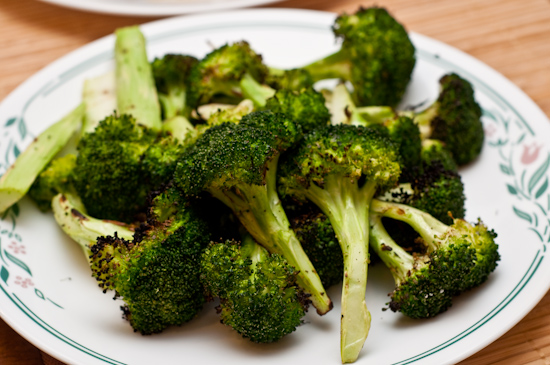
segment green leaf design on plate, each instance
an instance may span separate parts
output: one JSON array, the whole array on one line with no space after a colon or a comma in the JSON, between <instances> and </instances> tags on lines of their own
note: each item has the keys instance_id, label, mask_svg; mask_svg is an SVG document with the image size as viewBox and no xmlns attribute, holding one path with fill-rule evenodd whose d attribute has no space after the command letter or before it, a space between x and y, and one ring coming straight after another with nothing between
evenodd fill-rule
<instances>
[{"instance_id":1,"label":"green leaf design on plate","mask_svg":"<svg viewBox=\"0 0 550 365\"><path fill-rule=\"evenodd\" d=\"M21 119L18 124L18 130L22 140L23 139L27 136L27 128L25 123L23 119Z\"/></svg>"},{"instance_id":2,"label":"green leaf design on plate","mask_svg":"<svg viewBox=\"0 0 550 365\"><path fill-rule=\"evenodd\" d=\"M545 180L545 181L538 190L535 195L535 199L537 199L547 190L549 182L547 177Z\"/></svg>"},{"instance_id":3,"label":"green leaf design on plate","mask_svg":"<svg viewBox=\"0 0 550 365\"><path fill-rule=\"evenodd\" d=\"M500 164L500 168L502 172L508 175L513 175L513 174L510 168L507 166L503 164Z\"/></svg>"},{"instance_id":4,"label":"green leaf design on plate","mask_svg":"<svg viewBox=\"0 0 550 365\"><path fill-rule=\"evenodd\" d=\"M22 261L5 250L4 249L4 253L8 259L9 260L24 270L32 277L32 274L30 268Z\"/></svg>"},{"instance_id":5,"label":"green leaf design on plate","mask_svg":"<svg viewBox=\"0 0 550 365\"><path fill-rule=\"evenodd\" d=\"M9 271L4 267L6 266L2 266L2 268L0 270L0 277L7 285L7 281L9 277Z\"/></svg>"},{"instance_id":6,"label":"green leaf design on plate","mask_svg":"<svg viewBox=\"0 0 550 365\"><path fill-rule=\"evenodd\" d=\"M509 193L513 195L517 195L517 191L516 188L515 188L512 186L508 184L507 185L507 186Z\"/></svg>"},{"instance_id":7,"label":"green leaf design on plate","mask_svg":"<svg viewBox=\"0 0 550 365\"><path fill-rule=\"evenodd\" d=\"M40 298L43 300L45 300L45 297L43 293L39 290L35 288L35 294Z\"/></svg>"},{"instance_id":8,"label":"green leaf design on plate","mask_svg":"<svg viewBox=\"0 0 550 365\"><path fill-rule=\"evenodd\" d=\"M530 179L528 185L528 190L530 194L532 192L534 188L544 175L548 169L550 165L550 155L549 155L543 164L538 168Z\"/></svg>"},{"instance_id":9,"label":"green leaf design on plate","mask_svg":"<svg viewBox=\"0 0 550 365\"><path fill-rule=\"evenodd\" d=\"M13 150L14 155L16 158L20 155L20 151L18 147L16 146L18 145L14 145Z\"/></svg>"},{"instance_id":10,"label":"green leaf design on plate","mask_svg":"<svg viewBox=\"0 0 550 365\"><path fill-rule=\"evenodd\" d=\"M13 124L18 120L16 119L18 118L14 117L9 119L8 120L5 124L5 127L11 126Z\"/></svg>"},{"instance_id":11,"label":"green leaf design on plate","mask_svg":"<svg viewBox=\"0 0 550 365\"><path fill-rule=\"evenodd\" d=\"M530 223L532 223L532 218L528 213L524 212L513 206L513 209L516 215L520 218L529 222Z\"/></svg>"}]
</instances>

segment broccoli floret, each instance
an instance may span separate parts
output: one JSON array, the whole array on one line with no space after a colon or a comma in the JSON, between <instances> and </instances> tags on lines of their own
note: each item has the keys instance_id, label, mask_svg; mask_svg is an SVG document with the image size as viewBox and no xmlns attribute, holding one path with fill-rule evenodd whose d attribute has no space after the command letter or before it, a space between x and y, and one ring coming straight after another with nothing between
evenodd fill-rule
<instances>
[{"instance_id":1,"label":"broccoli floret","mask_svg":"<svg viewBox=\"0 0 550 365\"><path fill-rule=\"evenodd\" d=\"M454 219L453 224L449 225L444 224L425 212L406 205L374 199L371 205L371 211L381 216L403 221L412 227L421 237L427 253L433 261L437 259L440 265L444 265L452 283L449 287L452 293L456 294L479 285L485 281L490 273L495 269L500 258L498 251L498 246L495 242L496 234L490 230L479 220L476 225L472 225L462 219Z\"/></svg>"},{"instance_id":2,"label":"broccoli floret","mask_svg":"<svg viewBox=\"0 0 550 365\"><path fill-rule=\"evenodd\" d=\"M191 69L198 63L198 60L192 56L177 54L168 54L160 58L156 58L152 63L152 70L159 99L162 109L163 119L170 119L178 115L187 117L194 106L186 103L187 98L186 95L188 91L188 80Z\"/></svg>"},{"instance_id":3,"label":"broccoli floret","mask_svg":"<svg viewBox=\"0 0 550 365\"><path fill-rule=\"evenodd\" d=\"M82 138L78 146L78 155L74 172L74 181L76 189L90 215L107 219L129 222L134 220L134 216L145 204L147 194L152 190L143 180L142 155L155 140L157 134L150 130L136 124L134 118L128 115L113 115L108 117L100 123L93 133L87 134Z\"/></svg>"},{"instance_id":4,"label":"broccoli floret","mask_svg":"<svg viewBox=\"0 0 550 365\"><path fill-rule=\"evenodd\" d=\"M54 196L60 193L71 196L71 200L77 205L79 210L85 211L82 203L79 198L73 185L73 172L76 165L77 156L73 154L69 154L53 160L39 175L31 187L28 193L31 198L37 205L41 211L45 212L51 209L52 200Z\"/></svg>"},{"instance_id":5,"label":"broccoli floret","mask_svg":"<svg viewBox=\"0 0 550 365\"><path fill-rule=\"evenodd\" d=\"M450 171L458 172L458 166L453 158L452 154L446 147L444 143L438 140L430 139L424 139L422 142L422 147L421 158L423 163L429 165L437 161L439 161L444 169Z\"/></svg>"},{"instance_id":6,"label":"broccoli floret","mask_svg":"<svg viewBox=\"0 0 550 365\"><path fill-rule=\"evenodd\" d=\"M303 132L306 133L315 128L329 124L330 120L330 114L325 104L325 100L322 94L316 91L312 88L308 88L295 91L283 89L276 92L274 96L268 99L264 108L275 112L282 113L291 118L302 127Z\"/></svg>"},{"instance_id":7,"label":"broccoli floret","mask_svg":"<svg viewBox=\"0 0 550 365\"><path fill-rule=\"evenodd\" d=\"M318 206L329 219L338 239L343 254L344 266L341 327L341 353L343 362L352 362L356 360L367 336L370 326L370 314L366 306L365 299L368 260L368 238L369 226L368 219L370 202L377 191L393 187L396 183L400 173L399 155L396 147L387 136L377 130L347 125L337 125L315 129L295 148L285 154L281 162L279 175L280 191L283 196L289 195L309 200Z\"/></svg>"},{"instance_id":8,"label":"broccoli floret","mask_svg":"<svg viewBox=\"0 0 550 365\"><path fill-rule=\"evenodd\" d=\"M336 19L333 28L335 35L343 40L341 49L335 53L304 67L312 76L314 81L331 78L338 78L351 82L354 87L354 98L359 105L396 105L401 99L409 82L415 63L415 49L407 34L406 30L384 8L371 7L366 9L362 8L354 14L349 15L343 14Z\"/></svg>"},{"instance_id":9,"label":"broccoli floret","mask_svg":"<svg viewBox=\"0 0 550 365\"><path fill-rule=\"evenodd\" d=\"M309 72L303 69L278 70L274 69L270 69L270 71L267 77L266 82L267 85L276 90L280 90L282 89L294 91L299 91L304 88L308 88L313 86L314 82Z\"/></svg>"},{"instance_id":10,"label":"broccoli floret","mask_svg":"<svg viewBox=\"0 0 550 365\"><path fill-rule=\"evenodd\" d=\"M204 57L192 70L189 81L193 100L188 100L189 105L201 105L211 102L217 95L221 94L239 101L244 98L248 98L244 89L260 87L263 84L268 73L267 67L263 64L261 56L255 53L247 42L242 41L231 44L227 44L213 51Z\"/></svg>"},{"instance_id":11,"label":"broccoli floret","mask_svg":"<svg viewBox=\"0 0 550 365\"><path fill-rule=\"evenodd\" d=\"M170 135L164 135L158 137L153 144L149 145L141 157L141 167L142 172L141 183L150 189L155 190L160 188L165 184L171 181L174 172L178 162L185 152L186 145L180 143L179 139L174 138ZM190 140L188 138L186 142Z\"/></svg>"},{"instance_id":12,"label":"broccoli floret","mask_svg":"<svg viewBox=\"0 0 550 365\"><path fill-rule=\"evenodd\" d=\"M207 291L212 295L220 298L220 311L221 322L231 327L244 337L259 343L267 343L276 341L295 330L301 323L307 307L307 302L302 292L296 284L296 270L284 260L282 256L275 254L269 255L267 251L255 242L251 237L247 236L243 241L241 246L234 241L213 244L204 252L201 263L201 278Z\"/></svg>"},{"instance_id":13,"label":"broccoli floret","mask_svg":"<svg viewBox=\"0 0 550 365\"><path fill-rule=\"evenodd\" d=\"M300 204L299 210L287 209L288 205L285 206L291 225L304 250L315 268L325 288L341 283L342 281L344 269L342 252L335 233L329 220L315 205L308 203Z\"/></svg>"},{"instance_id":14,"label":"broccoli floret","mask_svg":"<svg viewBox=\"0 0 550 365\"><path fill-rule=\"evenodd\" d=\"M395 288L391 295L390 308L394 311L398 311L412 318L423 318L432 317L448 309L452 304L454 279L456 272L448 272L448 268L445 262L445 257L433 256L422 254L413 254L409 253L396 243L386 230L379 215L370 214L370 246L390 269L395 281Z\"/></svg>"},{"instance_id":15,"label":"broccoli floret","mask_svg":"<svg viewBox=\"0 0 550 365\"><path fill-rule=\"evenodd\" d=\"M277 194L276 187L277 164L280 154L294 144L302 135L298 126L291 120L280 114L264 111L249 114L243 118L239 124L225 123L210 128L189 148L177 167L174 177L175 184L187 195L196 195L203 191L208 192L231 208L246 229L258 242L272 253L280 254L299 271L297 279L298 283L310 297L318 312L322 314L330 310L332 305L310 261L292 230Z\"/></svg>"},{"instance_id":16,"label":"broccoli floret","mask_svg":"<svg viewBox=\"0 0 550 365\"><path fill-rule=\"evenodd\" d=\"M474 91L470 83L456 74L452 73L444 76L439 80L441 89L438 99L429 107L414 117L421 130L423 139L430 138L442 141L452 154L454 159L458 165L464 165L474 160L481 152L484 139L484 132L481 120L482 111L474 97Z\"/></svg>"},{"instance_id":17,"label":"broccoli floret","mask_svg":"<svg viewBox=\"0 0 550 365\"><path fill-rule=\"evenodd\" d=\"M97 243L91 246L91 261L92 273L104 291L115 290L115 297L121 297L126 304L122 307L124 316L135 330L143 334L151 334L160 332L169 325L180 325L194 318L201 309L205 301L202 285L200 281L200 258L210 239L208 226L195 215L191 207L187 205L176 189L170 188L155 197L149 210L147 222L136 231L133 240L124 239L117 236L107 236L98 238Z\"/></svg>"}]
</instances>

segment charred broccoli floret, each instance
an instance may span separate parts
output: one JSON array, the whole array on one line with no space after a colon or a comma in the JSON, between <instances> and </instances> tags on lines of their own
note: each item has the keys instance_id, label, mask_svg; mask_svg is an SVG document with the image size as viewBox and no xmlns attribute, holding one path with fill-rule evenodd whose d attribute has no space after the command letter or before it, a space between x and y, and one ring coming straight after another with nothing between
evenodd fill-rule
<instances>
[{"instance_id":1,"label":"charred broccoli floret","mask_svg":"<svg viewBox=\"0 0 550 365\"><path fill-rule=\"evenodd\" d=\"M446 271L453 283L450 287L451 293L455 294L479 285L485 281L491 272L495 269L500 258L498 251L498 246L495 242L496 234L490 230L480 221L474 226L461 219L454 219L453 224L449 225L444 224L425 212L406 205L374 199L371 205L371 211L381 216L403 221L412 227L421 237L427 253L432 260L437 259L446 266Z\"/></svg>"},{"instance_id":2,"label":"charred broccoli floret","mask_svg":"<svg viewBox=\"0 0 550 365\"><path fill-rule=\"evenodd\" d=\"M280 90L282 89L294 91L299 91L304 88L308 88L313 86L314 82L312 77L309 72L303 69L299 69L282 70L270 69L270 73L268 75L266 80L266 84L276 90Z\"/></svg>"},{"instance_id":3,"label":"charred broccoli floret","mask_svg":"<svg viewBox=\"0 0 550 365\"><path fill-rule=\"evenodd\" d=\"M169 325L180 325L194 318L201 309L205 300L200 279L200 258L210 239L208 226L195 215L191 207L187 206L185 201L175 189L170 188L155 197L149 210L147 222L136 231L133 240L124 239L117 236L107 236L98 238L97 243L91 246L91 263L92 273L104 291L114 290L117 297L121 297L125 304L122 308L125 316L135 330L143 334L159 333Z\"/></svg>"},{"instance_id":4,"label":"charred broccoli floret","mask_svg":"<svg viewBox=\"0 0 550 365\"><path fill-rule=\"evenodd\" d=\"M225 123L210 128L189 149L178 165L174 177L177 186L187 195L196 195L203 191L208 192L231 208L246 229L258 242L272 253L281 254L298 272L297 282L310 297L318 312L322 314L331 309L332 305L309 259L304 252L290 226L277 194L276 187L277 164L280 154L296 143L302 135L298 126L291 120L280 114L264 111L249 114L243 118L239 124Z\"/></svg>"},{"instance_id":5,"label":"charred broccoli floret","mask_svg":"<svg viewBox=\"0 0 550 365\"><path fill-rule=\"evenodd\" d=\"M295 148L286 153L281 162L279 178L280 190L283 196L287 195L309 200L318 206L328 217L339 241L344 261L341 326L341 353L343 362L352 362L356 360L367 336L370 326L370 314L366 306L365 299L368 260L369 207L373 197L378 190L384 190L395 185L400 173L399 155L396 147L386 135L377 130L347 125L337 125L315 129Z\"/></svg>"},{"instance_id":6,"label":"charred broccoli floret","mask_svg":"<svg viewBox=\"0 0 550 365\"><path fill-rule=\"evenodd\" d=\"M361 9L354 14L343 14L336 19L333 28L335 36L343 40L341 49L335 53L304 67L312 76L314 81L331 78L337 78L351 82L354 87L354 98L359 105L396 105L401 99L409 82L415 63L415 49L405 29L383 8L371 7Z\"/></svg>"},{"instance_id":7,"label":"charred broccoli floret","mask_svg":"<svg viewBox=\"0 0 550 365\"><path fill-rule=\"evenodd\" d=\"M220 298L220 310L221 322L231 327L244 337L259 343L267 343L276 341L295 330L301 323L307 307L307 302L301 290L296 283L296 270L285 261L283 257L277 254L269 255L267 251L255 242L251 237L247 236L240 245L234 241L230 241L210 245L203 254L201 264L201 278L208 293L213 296Z\"/></svg>"}]
</instances>

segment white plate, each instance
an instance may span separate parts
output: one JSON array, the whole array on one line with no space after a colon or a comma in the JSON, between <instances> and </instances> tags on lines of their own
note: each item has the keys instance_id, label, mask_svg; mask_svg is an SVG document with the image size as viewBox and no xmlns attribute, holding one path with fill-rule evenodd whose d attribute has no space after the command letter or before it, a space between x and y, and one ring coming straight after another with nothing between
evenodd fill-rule
<instances>
[{"instance_id":1,"label":"white plate","mask_svg":"<svg viewBox=\"0 0 550 365\"><path fill-rule=\"evenodd\" d=\"M79 10L101 13L138 16L167 16L192 13L215 11L263 5L280 1L282 0L39 0L41 1Z\"/></svg>"},{"instance_id":2,"label":"white plate","mask_svg":"<svg viewBox=\"0 0 550 365\"><path fill-rule=\"evenodd\" d=\"M550 121L527 96L498 73L473 58L439 42L413 33L419 56L414 76L406 97L406 103L416 103L437 97L437 79L444 73L454 71L470 80L476 88L476 96L485 111L484 122L487 138L481 158L462 171L466 189L468 219L474 220L479 216L498 232L502 262L485 285L458 298L450 310L430 320L410 320L399 314L382 310L393 286L391 277L381 264L370 269L367 302L372 314L371 331L358 362L362 364L441 364L458 362L492 342L518 322L535 306L549 288L550 264L546 249L549 238L549 150L546 138L550 133ZM306 363L339 364L339 306L322 318L311 312L306 317L307 323L275 345L253 345L220 323L211 305L196 319L184 326L169 329L160 335L142 336L134 333L128 324L121 319L120 303L98 289L80 249L57 228L52 216L42 214L25 199L0 222L0 316L37 347L68 363L91 364L153 364L188 363L283 364ZM227 41L246 39L263 55L267 63L276 67L300 66L337 49L330 29L334 14L310 11L264 9L170 19L142 26L148 39L150 58L169 52L191 53L198 56ZM0 104L0 173L4 170L36 135L79 103L82 81L87 77L98 75L113 67L113 37L109 36L88 45L58 60L29 79ZM339 287L328 290L335 303L339 303Z\"/></svg>"}]
</instances>

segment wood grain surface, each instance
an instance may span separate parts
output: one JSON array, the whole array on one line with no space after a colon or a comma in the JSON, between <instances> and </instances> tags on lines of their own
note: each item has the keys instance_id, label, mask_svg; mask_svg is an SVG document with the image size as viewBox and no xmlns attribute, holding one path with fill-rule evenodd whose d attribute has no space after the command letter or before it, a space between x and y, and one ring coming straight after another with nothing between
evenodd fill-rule
<instances>
[{"instance_id":1,"label":"wood grain surface","mask_svg":"<svg viewBox=\"0 0 550 365\"><path fill-rule=\"evenodd\" d=\"M387 7L393 15L409 29L442 41L460 49L481 60L504 75L526 92L542 109L546 114L550 116L550 0L544 0L390 0L368 1L346 0L289 0L270 5L276 7L315 9L338 12L353 12L360 6L378 5ZM62 8L33 0L0 0L0 100L30 76L61 56L87 43L110 33L117 27L148 22L154 18L137 18L87 13ZM465 365L500 364L550 364L550 296L548 293L537 306L518 324L494 343L461 363ZM36 349L0 319L0 365L26 364L33 365L49 364L56 365L61 363Z\"/></svg>"}]
</instances>

